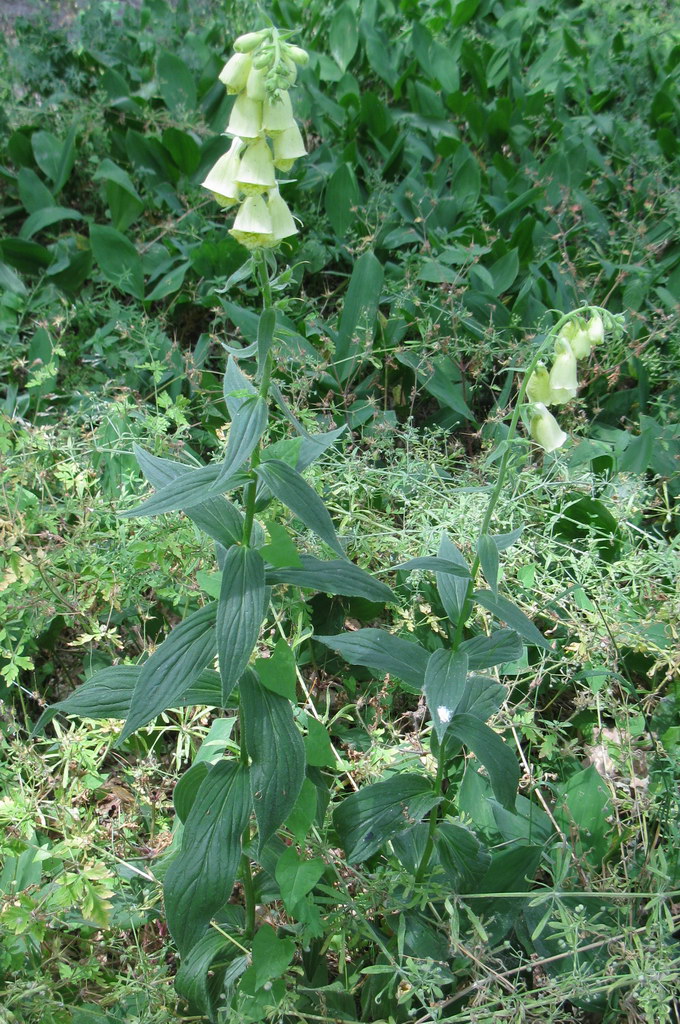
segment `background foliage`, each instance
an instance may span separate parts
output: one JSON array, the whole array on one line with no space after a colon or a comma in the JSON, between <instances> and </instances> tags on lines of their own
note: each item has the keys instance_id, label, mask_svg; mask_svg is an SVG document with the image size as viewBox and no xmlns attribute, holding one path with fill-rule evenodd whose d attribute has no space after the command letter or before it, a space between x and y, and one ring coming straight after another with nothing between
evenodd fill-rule
<instances>
[{"instance_id":1,"label":"background foliage","mask_svg":"<svg viewBox=\"0 0 680 1024\"><path fill-rule=\"evenodd\" d=\"M493 721L522 764L521 801L541 793L565 842L549 841L540 814L532 866L515 818L488 811L488 781L463 765L455 785L462 823L495 852L495 871L447 881L451 895L408 888L407 852L354 862L330 812L349 790L427 764L429 727L417 697L309 639L374 624L425 643L446 631L445 610L430 575L389 574L401 604L388 612L363 600L289 593L274 629L297 648L313 711L327 727L343 762L307 847L311 865L327 865L303 893L310 906L301 958L278 946L280 973L259 980L260 1002L233 1019L279 1019L261 994L274 981L287 1019L424 1020L672 1020L677 969L678 597L677 593L679 205L677 192L680 30L674 4L370 0L335 7L274 3L267 12L313 52L295 94L311 152L285 196L304 224L279 289L278 376L296 413L311 430L348 426L344 441L315 464L308 479L322 493L356 563L376 571L436 550L443 530L468 555L483 515L514 376L556 311L592 302L626 313L627 335L597 350L578 398L564 419L578 440L557 457L538 460L528 451L496 510L497 533L525 528L502 556L502 586L541 627L559 652L548 664L533 649L501 670L510 694ZM237 347L256 340L258 294L240 275L245 256L199 183L222 151L231 100L216 79L235 35L260 25L262 13L245 4L168 7L162 0L146 0L138 7L98 2L56 27L49 17L16 21L1 50L0 422L3 563L0 587L0 696L3 702L0 1011L12 1023L170 1022L189 1012L171 988L177 964L161 912L154 863L172 840L175 779L210 741L229 749L228 720L190 709L168 714L114 751L117 723L56 717L40 740L28 738L41 710L114 661L135 664L210 593L211 551L188 519L175 515L141 523L117 517L141 485L131 446L209 462L223 442L222 341ZM277 872L267 882L284 944L288 915ZM270 426L271 443L289 434L283 416ZM254 962L278 962L268 947Z\"/></svg>"}]
</instances>

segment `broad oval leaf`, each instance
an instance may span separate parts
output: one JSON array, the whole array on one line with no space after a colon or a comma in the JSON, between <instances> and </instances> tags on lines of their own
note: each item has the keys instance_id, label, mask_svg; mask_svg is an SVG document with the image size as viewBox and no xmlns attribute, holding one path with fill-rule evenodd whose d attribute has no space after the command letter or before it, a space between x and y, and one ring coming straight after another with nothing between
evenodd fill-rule
<instances>
[{"instance_id":1,"label":"broad oval leaf","mask_svg":"<svg viewBox=\"0 0 680 1024\"><path fill-rule=\"evenodd\" d=\"M352 664L357 664L395 676L417 692L423 687L429 654L420 644L414 641L408 641L379 629L367 628L332 636L314 636L316 640L331 648Z\"/></svg>"},{"instance_id":2,"label":"broad oval leaf","mask_svg":"<svg viewBox=\"0 0 680 1024\"><path fill-rule=\"evenodd\" d=\"M246 668L258 638L264 615L265 593L265 576L264 561L257 550L235 545L228 550L225 557L217 613L217 647L222 685L222 699L224 704Z\"/></svg>"},{"instance_id":3,"label":"broad oval leaf","mask_svg":"<svg viewBox=\"0 0 680 1024\"><path fill-rule=\"evenodd\" d=\"M348 560L342 559L324 561L308 555L300 555L301 566L276 568L267 571L267 584L294 584L300 587L319 591L326 594L359 597L378 603L396 603L396 597L390 588Z\"/></svg>"},{"instance_id":4,"label":"broad oval leaf","mask_svg":"<svg viewBox=\"0 0 680 1024\"><path fill-rule=\"evenodd\" d=\"M423 776L404 773L362 788L344 799L333 814L334 825L350 864L366 860L393 836L417 825L421 820L442 799L433 790L431 781Z\"/></svg>"},{"instance_id":5,"label":"broad oval leaf","mask_svg":"<svg viewBox=\"0 0 680 1024\"><path fill-rule=\"evenodd\" d=\"M93 224L90 227L90 242L94 257L105 279L120 290L140 300L144 299L144 276L141 258L134 245L124 234L109 226Z\"/></svg>"},{"instance_id":6,"label":"broad oval leaf","mask_svg":"<svg viewBox=\"0 0 680 1024\"><path fill-rule=\"evenodd\" d=\"M199 678L204 670L214 659L216 651L216 635L215 626L217 603L213 602L189 615L180 625L176 627L143 665L131 700L129 713L119 743L168 708L176 707L181 697Z\"/></svg>"},{"instance_id":7,"label":"broad oval leaf","mask_svg":"<svg viewBox=\"0 0 680 1024\"><path fill-rule=\"evenodd\" d=\"M165 878L165 907L168 925L182 957L203 937L213 915L229 899L239 865L242 848L242 836L250 818L251 806L249 770L235 761L223 760L213 766L201 784L185 824L180 853L172 863Z\"/></svg>"},{"instance_id":8,"label":"broad oval leaf","mask_svg":"<svg viewBox=\"0 0 680 1024\"><path fill-rule=\"evenodd\" d=\"M464 652L456 651L437 650L431 655L428 661L425 675L424 692L435 732L440 744L465 692L468 670L468 658Z\"/></svg>"},{"instance_id":9,"label":"broad oval leaf","mask_svg":"<svg viewBox=\"0 0 680 1024\"><path fill-rule=\"evenodd\" d=\"M308 485L297 471L280 460L269 460L257 467L256 472L258 476L269 488L278 500L288 508L311 530L344 558L344 551L337 536L329 513L319 495Z\"/></svg>"},{"instance_id":10,"label":"broad oval leaf","mask_svg":"<svg viewBox=\"0 0 680 1024\"><path fill-rule=\"evenodd\" d=\"M296 726L290 701L262 686L255 672L249 670L244 673L239 684L240 704L245 730L247 752L251 760L250 776L251 788L259 835L258 845L260 850L285 820L295 804L305 776L305 753L302 735Z\"/></svg>"}]
</instances>

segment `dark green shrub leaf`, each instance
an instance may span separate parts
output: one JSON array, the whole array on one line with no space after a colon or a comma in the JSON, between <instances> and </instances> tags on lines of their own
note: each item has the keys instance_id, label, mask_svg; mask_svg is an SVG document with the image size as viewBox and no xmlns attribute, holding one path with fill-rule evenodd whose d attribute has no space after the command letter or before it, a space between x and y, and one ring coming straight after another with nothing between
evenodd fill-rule
<instances>
[{"instance_id":1,"label":"dark green shrub leaf","mask_svg":"<svg viewBox=\"0 0 680 1024\"><path fill-rule=\"evenodd\" d=\"M290 846L279 858L276 866L275 877L280 889L282 898L289 913L294 914L296 905L312 890L324 873L325 867L324 861L319 858L304 859L299 856L294 846Z\"/></svg>"},{"instance_id":2,"label":"dark green shrub leaf","mask_svg":"<svg viewBox=\"0 0 680 1024\"><path fill-rule=\"evenodd\" d=\"M202 937L212 917L229 898L241 857L241 838L250 818L251 802L249 771L246 767L233 761L222 760L213 766L201 785L186 822L180 852L169 868L165 880L165 907L169 928L183 958Z\"/></svg>"},{"instance_id":3,"label":"dark green shrub leaf","mask_svg":"<svg viewBox=\"0 0 680 1024\"><path fill-rule=\"evenodd\" d=\"M423 687L429 654L421 645L414 641L408 641L379 629L367 628L332 636L315 636L314 639L333 649L349 662L387 673L418 691Z\"/></svg>"},{"instance_id":4,"label":"dark green shrub leaf","mask_svg":"<svg viewBox=\"0 0 680 1024\"><path fill-rule=\"evenodd\" d=\"M265 595L264 561L257 550L235 544L227 551L222 572L222 581L217 613L217 645L220 675L222 679L222 697L225 702L247 666L258 638L264 615Z\"/></svg>"},{"instance_id":5,"label":"dark green shrub leaf","mask_svg":"<svg viewBox=\"0 0 680 1024\"><path fill-rule=\"evenodd\" d=\"M269 460L257 467L256 472L258 476L279 501L283 504L311 530L339 554L344 557L344 552L336 533L330 515L318 494L308 485L297 471L280 460Z\"/></svg>"},{"instance_id":6,"label":"dark green shrub leaf","mask_svg":"<svg viewBox=\"0 0 680 1024\"><path fill-rule=\"evenodd\" d=\"M358 44L358 21L356 15L349 6L342 5L338 8L331 21L329 32L329 46L331 54L341 69L345 71L356 51Z\"/></svg>"},{"instance_id":7,"label":"dark green shrub leaf","mask_svg":"<svg viewBox=\"0 0 680 1024\"><path fill-rule=\"evenodd\" d=\"M278 938L274 929L268 925L263 925L257 932L253 941L252 956L252 965L255 977L255 989L258 990L272 980L280 977L286 970L292 959L295 952L295 943L289 938Z\"/></svg>"},{"instance_id":8,"label":"dark green shrub leaf","mask_svg":"<svg viewBox=\"0 0 680 1024\"><path fill-rule=\"evenodd\" d=\"M182 823L186 821L201 785L211 767L205 760L193 764L179 779L173 792L173 803L176 814Z\"/></svg>"},{"instance_id":9,"label":"dark green shrub leaf","mask_svg":"<svg viewBox=\"0 0 680 1024\"><path fill-rule=\"evenodd\" d=\"M472 751L487 771L495 796L501 804L511 810L514 806L520 774L517 760L511 750L495 732L475 716L466 713L454 715L449 725L448 735L453 736Z\"/></svg>"},{"instance_id":10,"label":"dark green shrub leaf","mask_svg":"<svg viewBox=\"0 0 680 1024\"><path fill-rule=\"evenodd\" d=\"M267 658L258 658L256 662L256 671L261 682L270 691L293 702L297 701L296 682L297 684L295 655L285 639L281 637L277 642L271 656Z\"/></svg>"},{"instance_id":11,"label":"dark green shrub leaf","mask_svg":"<svg viewBox=\"0 0 680 1024\"><path fill-rule=\"evenodd\" d=\"M433 653L428 660L423 687L434 730L441 743L465 690L468 670L468 658L464 652L439 650Z\"/></svg>"},{"instance_id":12,"label":"dark green shrub leaf","mask_svg":"<svg viewBox=\"0 0 680 1024\"><path fill-rule=\"evenodd\" d=\"M475 590L474 595L475 599L487 610L501 620L504 621L522 637L535 645L551 651L551 646L527 616L510 600L499 594L495 594L487 590Z\"/></svg>"},{"instance_id":13,"label":"dark green shrub leaf","mask_svg":"<svg viewBox=\"0 0 680 1024\"><path fill-rule=\"evenodd\" d=\"M236 947L218 931L210 929L182 959L175 981L177 992L188 1002L192 1012L197 1012L205 1015L212 1020L216 1018L220 1003L219 998L225 971L224 962L232 958Z\"/></svg>"},{"instance_id":14,"label":"dark green shrub leaf","mask_svg":"<svg viewBox=\"0 0 680 1024\"><path fill-rule=\"evenodd\" d=\"M258 846L260 850L282 824L294 807L305 776L305 752L303 738L295 723L291 704L289 700L264 688L254 672L246 671L239 683L240 703L244 720L247 752L251 760L250 775L253 803L258 825Z\"/></svg>"},{"instance_id":15,"label":"dark green shrub leaf","mask_svg":"<svg viewBox=\"0 0 680 1024\"><path fill-rule=\"evenodd\" d=\"M416 825L442 799L434 793L430 780L415 774L398 774L386 780L364 787L344 799L334 812L333 818L335 827L349 862L354 863L365 860L378 850L391 837Z\"/></svg>"},{"instance_id":16,"label":"dark green shrub leaf","mask_svg":"<svg viewBox=\"0 0 680 1024\"><path fill-rule=\"evenodd\" d=\"M461 825L442 821L438 826L435 835L435 848L438 860L445 873L448 882L452 885L455 892L469 892L485 873L491 863L491 857L487 849L470 830Z\"/></svg>"},{"instance_id":17,"label":"dark green shrub leaf","mask_svg":"<svg viewBox=\"0 0 680 1024\"><path fill-rule=\"evenodd\" d=\"M523 645L517 632L509 629L500 629L487 636L474 637L460 644L459 650L465 652L469 660L469 670L481 670L517 660L522 656Z\"/></svg>"},{"instance_id":18,"label":"dark green shrub leaf","mask_svg":"<svg viewBox=\"0 0 680 1024\"><path fill-rule=\"evenodd\" d=\"M189 113L195 109L197 100L195 83L192 75L185 63L175 55L167 52L161 54L158 60L157 70L161 95L168 109L176 114L180 112Z\"/></svg>"},{"instance_id":19,"label":"dark green shrub leaf","mask_svg":"<svg viewBox=\"0 0 680 1024\"><path fill-rule=\"evenodd\" d=\"M378 603L395 603L396 597L388 586L347 560L343 559L324 561L308 555L300 555L300 567L286 566L267 571L267 584L291 584L333 595L354 596Z\"/></svg>"},{"instance_id":20,"label":"dark green shrub leaf","mask_svg":"<svg viewBox=\"0 0 680 1024\"><path fill-rule=\"evenodd\" d=\"M131 701L129 714L120 738L120 742L152 720L162 711L176 706L183 693L196 683L204 669L212 662L216 652L215 621L218 603L213 602L194 612L176 627L143 665Z\"/></svg>"},{"instance_id":21,"label":"dark green shrub leaf","mask_svg":"<svg viewBox=\"0 0 680 1024\"><path fill-rule=\"evenodd\" d=\"M105 279L121 291L140 300L144 298L144 279L141 258L132 242L113 227L93 224L90 228L90 241L94 257Z\"/></svg>"}]
</instances>

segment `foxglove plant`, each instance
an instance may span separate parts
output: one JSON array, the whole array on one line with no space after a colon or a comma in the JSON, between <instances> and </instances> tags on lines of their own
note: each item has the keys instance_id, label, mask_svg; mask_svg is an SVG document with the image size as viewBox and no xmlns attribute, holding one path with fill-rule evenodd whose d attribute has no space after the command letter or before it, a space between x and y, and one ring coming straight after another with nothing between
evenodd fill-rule
<instances>
[{"instance_id":1,"label":"foxglove plant","mask_svg":"<svg viewBox=\"0 0 680 1024\"><path fill-rule=\"evenodd\" d=\"M310 435L289 409L273 379L276 318L271 285L272 250L298 230L275 178L306 152L288 93L307 54L272 27L240 37L220 78L235 99L227 131L233 142L202 183L225 209L236 210L231 234L252 253L264 301L252 352L258 363L254 381L244 374L230 351L224 378L224 396L231 423L222 460L199 468L136 449L139 466L156 493L123 515L135 517L182 511L214 541L218 575L207 590L210 599L178 624L141 665L112 667L99 672L41 718L39 729L59 710L88 717L125 719L121 743L170 709L204 704L218 711L210 741L177 785L174 796L178 825L172 847L162 864L167 922L182 959L176 985L196 1010L212 1019L275 1020L286 993L284 974L296 951L291 936L302 934L308 983L317 984L308 938L319 938L320 917L310 894L325 872L324 862L307 858L306 837L312 823L322 824L328 793L318 767L333 767L333 751L285 638L270 657L259 656L258 645L270 606L276 620L276 588L292 586L357 598L382 606L397 601L390 587L351 563L323 500L305 481L301 473L337 440L344 428ZM391 570L433 572L449 624L445 644L437 634L429 648L374 627L315 639L353 663L392 674L410 693L423 693L432 719L431 746L437 773L402 771L342 799L334 813L334 829L350 863L362 862L387 848L417 882L436 872L453 893L473 883L491 892L494 856L458 817L446 786L462 746L483 765L496 801L507 812L514 813L520 769L510 748L486 722L500 706L507 691L486 671L520 657L525 643L550 651L550 645L531 620L499 590L499 554L514 538L491 533L492 518L506 475L520 414L529 410L530 434L548 452L567 440L547 406L565 403L577 393L576 365L617 321L603 309L586 307L560 319L538 350L522 383L471 565L446 535L436 557L416 558ZM275 499L334 553L330 559L310 555L275 522L264 526L257 517ZM298 435L287 443L264 444L272 396ZM256 904L267 898L284 904L286 924L278 930L256 920ZM485 634L473 622L476 605L508 625ZM237 742L231 742L223 711L236 709ZM550 371L540 359L552 343L556 351Z\"/></svg>"}]
</instances>

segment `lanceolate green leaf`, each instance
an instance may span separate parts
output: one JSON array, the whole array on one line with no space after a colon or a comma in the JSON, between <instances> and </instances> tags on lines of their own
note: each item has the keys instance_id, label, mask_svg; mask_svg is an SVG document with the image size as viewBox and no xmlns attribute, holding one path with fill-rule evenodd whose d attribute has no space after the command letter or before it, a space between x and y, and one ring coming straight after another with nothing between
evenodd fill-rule
<instances>
[{"instance_id":1,"label":"lanceolate green leaf","mask_svg":"<svg viewBox=\"0 0 680 1024\"><path fill-rule=\"evenodd\" d=\"M372 252L366 251L357 261L354 267L345 299L338 329L334 362L340 381L345 381L350 377L356 360L367 347L374 333L383 280L383 266Z\"/></svg>"},{"instance_id":2,"label":"lanceolate green leaf","mask_svg":"<svg viewBox=\"0 0 680 1024\"><path fill-rule=\"evenodd\" d=\"M523 645L519 635L515 630L507 629L500 629L487 636L480 636L474 637L461 643L459 650L465 652L468 657L470 670L481 670L517 660L522 656Z\"/></svg>"},{"instance_id":3,"label":"lanceolate green leaf","mask_svg":"<svg viewBox=\"0 0 680 1024\"><path fill-rule=\"evenodd\" d=\"M484 534L479 537L477 550L480 563L485 579L495 596L497 596L498 590L499 556L498 549L493 539L488 534Z\"/></svg>"},{"instance_id":4,"label":"lanceolate green leaf","mask_svg":"<svg viewBox=\"0 0 680 1024\"><path fill-rule=\"evenodd\" d=\"M124 719L128 716L133 693L142 670L141 666L113 666L102 669L75 690L70 696L46 709L35 726L32 735L39 735L58 712L95 720L108 719ZM178 708L200 705L221 706L221 684L219 674L206 668L194 683L178 697L174 705Z\"/></svg>"},{"instance_id":5,"label":"lanceolate green leaf","mask_svg":"<svg viewBox=\"0 0 680 1024\"><path fill-rule=\"evenodd\" d=\"M445 558L429 556L418 557L392 567L393 571L409 571L417 570L434 571L441 574L462 578L466 580L469 579L469 571L467 567Z\"/></svg>"},{"instance_id":6,"label":"lanceolate green leaf","mask_svg":"<svg viewBox=\"0 0 680 1024\"><path fill-rule=\"evenodd\" d=\"M122 740L153 719L162 711L176 706L182 694L197 682L203 671L212 661L216 652L215 624L217 604L213 602L194 612L176 627L143 665L131 701L129 714L121 736Z\"/></svg>"},{"instance_id":7,"label":"lanceolate green leaf","mask_svg":"<svg viewBox=\"0 0 680 1024\"><path fill-rule=\"evenodd\" d=\"M465 653L458 651L437 650L430 656L425 674L424 691L434 730L440 743L459 705L465 690L468 670L468 659Z\"/></svg>"},{"instance_id":8,"label":"lanceolate green leaf","mask_svg":"<svg viewBox=\"0 0 680 1024\"><path fill-rule=\"evenodd\" d=\"M241 839L251 813L249 769L233 761L223 760L214 765L200 787L186 821L180 853L170 866L165 881L165 909L170 930L183 958L204 935L212 917L229 898L239 864L242 846Z\"/></svg>"},{"instance_id":9,"label":"lanceolate green leaf","mask_svg":"<svg viewBox=\"0 0 680 1024\"><path fill-rule=\"evenodd\" d=\"M446 613L453 624L457 625L464 605L469 583L468 579L460 578L437 571L436 578L438 592ZM443 533L439 548L439 557L454 563L467 571L469 577L469 568L463 556L447 535Z\"/></svg>"},{"instance_id":10,"label":"lanceolate green leaf","mask_svg":"<svg viewBox=\"0 0 680 1024\"><path fill-rule=\"evenodd\" d=\"M424 683L429 654L421 645L414 641L408 641L379 629L367 628L332 636L316 636L315 639L334 650L349 662L387 673L394 676L417 691L421 690Z\"/></svg>"},{"instance_id":11,"label":"lanceolate green leaf","mask_svg":"<svg viewBox=\"0 0 680 1024\"><path fill-rule=\"evenodd\" d=\"M306 555L300 555L301 567L286 567L267 570L267 584L283 583L295 585L333 595L353 596L380 603L396 602L395 596L389 587L352 563L344 559L325 561Z\"/></svg>"},{"instance_id":12,"label":"lanceolate green leaf","mask_svg":"<svg viewBox=\"0 0 680 1024\"><path fill-rule=\"evenodd\" d=\"M220 984L224 975L225 963L239 950L217 930L211 930L204 935L182 960L175 981L176 990L189 1004L192 1011L204 1014L211 1020L216 1019L219 1006ZM214 967L216 960L220 966Z\"/></svg>"},{"instance_id":13,"label":"lanceolate green leaf","mask_svg":"<svg viewBox=\"0 0 680 1024\"><path fill-rule=\"evenodd\" d=\"M186 510L187 514L197 526L226 548L241 540L243 533L243 515L233 504L221 496L216 496L205 502ZM162 488L188 473L192 472L192 467L173 460L161 458L150 454L135 444L134 454L147 480L157 489Z\"/></svg>"},{"instance_id":14,"label":"lanceolate green leaf","mask_svg":"<svg viewBox=\"0 0 680 1024\"><path fill-rule=\"evenodd\" d=\"M183 511L200 505L218 495L228 487L234 488L247 482L247 476L238 473L218 483L221 469L221 464L214 464L193 470L163 487L140 505L120 514L127 519L145 516L153 516L173 511Z\"/></svg>"},{"instance_id":15,"label":"lanceolate green leaf","mask_svg":"<svg viewBox=\"0 0 680 1024\"><path fill-rule=\"evenodd\" d=\"M452 735L472 751L487 771L495 796L501 804L511 810L514 806L520 774L517 760L511 750L493 730L471 714L457 714L452 719L448 728L448 735Z\"/></svg>"},{"instance_id":16,"label":"lanceolate green leaf","mask_svg":"<svg viewBox=\"0 0 680 1024\"><path fill-rule=\"evenodd\" d=\"M498 618L506 623L529 642L548 650L552 650L551 646L527 616L510 600L499 594L495 594L487 590L475 590L474 595L475 599L485 608Z\"/></svg>"},{"instance_id":17,"label":"lanceolate green leaf","mask_svg":"<svg viewBox=\"0 0 680 1024\"><path fill-rule=\"evenodd\" d=\"M268 413L266 401L261 396L256 396L245 401L231 424L225 457L216 484L225 484L250 456L257 445L267 425Z\"/></svg>"},{"instance_id":18,"label":"lanceolate green leaf","mask_svg":"<svg viewBox=\"0 0 680 1024\"><path fill-rule=\"evenodd\" d=\"M250 379L243 374L234 358L230 356L228 360L223 380L223 392L228 411L233 422L235 420L241 407L248 398L256 395L257 391Z\"/></svg>"},{"instance_id":19,"label":"lanceolate green leaf","mask_svg":"<svg viewBox=\"0 0 680 1024\"><path fill-rule=\"evenodd\" d=\"M303 738L295 724L290 701L262 686L255 672L248 670L242 676L239 686L241 711L244 721L247 752L251 760L251 788L259 835L258 845L260 850L288 816L296 801L305 776L305 755Z\"/></svg>"},{"instance_id":20,"label":"lanceolate green leaf","mask_svg":"<svg viewBox=\"0 0 680 1024\"><path fill-rule=\"evenodd\" d=\"M344 552L336 533L330 515L318 494L308 485L297 471L280 460L270 460L257 467L256 472L258 476L269 488L278 500L288 508L310 529L340 555L344 558Z\"/></svg>"},{"instance_id":21,"label":"lanceolate green leaf","mask_svg":"<svg viewBox=\"0 0 680 1024\"><path fill-rule=\"evenodd\" d=\"M222 679L223 703L227 699L245 669L257 641L264 614L265 588L264 562L258 551L240 546L234 546L228 550L225 558L217 614L217 644L220 674Z\"/></svg>"},{"instance_id":22,"label":"lanceolate green leaf","mask_svg":"<svg viewBox=\"0 0 680 1024\"><path fill-rule=\"evenodd\" d=\"M430 780L420 775L404 773L361 789L343 800L334 813L334 824L350 864L365 860L374 853L391 837L416 825L441 799L433 790Z\"/></svg>"}]
</instances>

